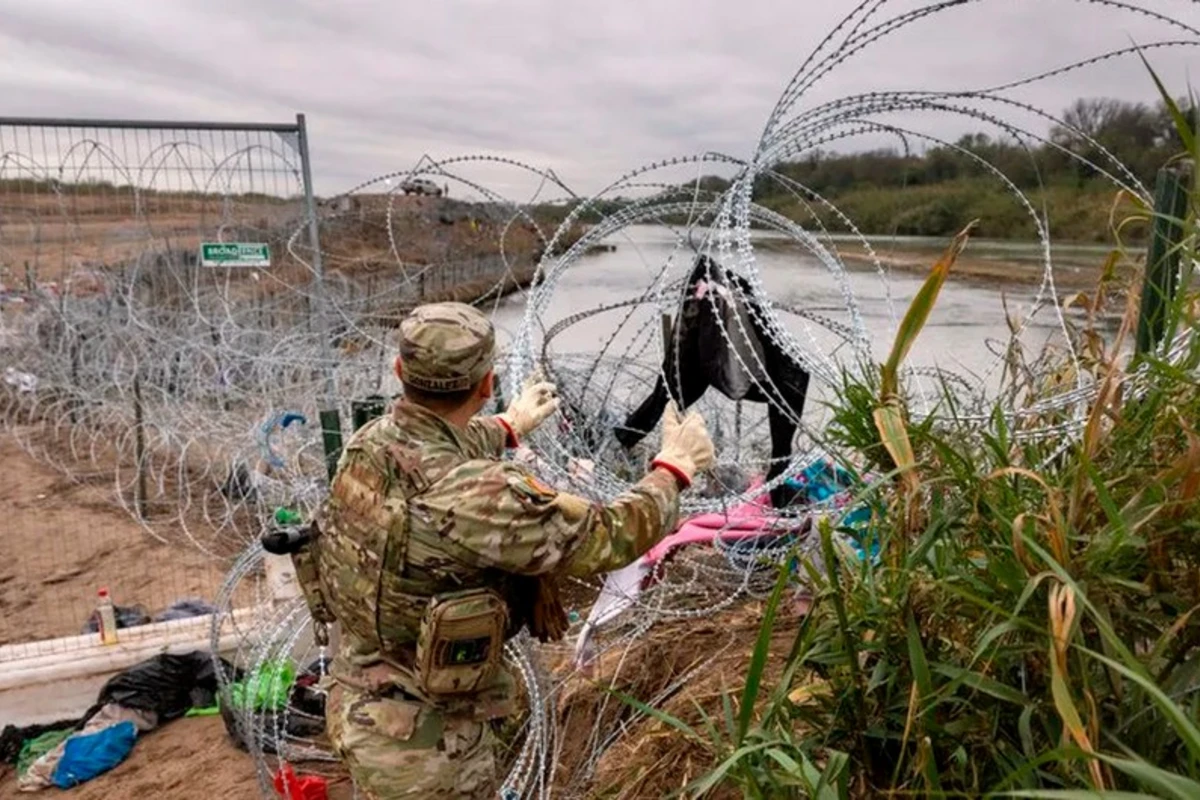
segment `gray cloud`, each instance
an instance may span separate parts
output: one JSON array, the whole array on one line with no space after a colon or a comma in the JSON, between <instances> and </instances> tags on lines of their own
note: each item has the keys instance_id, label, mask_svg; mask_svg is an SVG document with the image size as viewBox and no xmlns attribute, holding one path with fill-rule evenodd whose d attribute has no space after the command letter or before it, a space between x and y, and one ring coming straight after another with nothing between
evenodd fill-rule
<instances>
[{"instance_id":1,"label":"gray cloud","mask_svg":"<svg viewBox=\"0 0 1200 800\"><path fill-rule=\"evenodd\" d=\"M664 0L588 5L550 0L450 0L428 3L237 0L130 2L126 0L0 0L0 88L5 114L286 121L302 110L309 119L318 191L331 194L378 174L408 168L425 152L437 158L477 152L503 155L553 169L578 191L590 193L640 162L711 150L749 157L776 100L809 52L854 4L843 0L781 4L773 0ZM835 68L803 98L801 108L853 93L888 89L958 89L999 84L1131 43L1199 36L1138 16L1072 0L980 0L911 26ZM1135 57L1023 89L1015 95L1055 114L1079 95L1150 99L1154 88ZM1155 51L1152 61L1173 86L1184 87L1195 51ZM903 122L949 139L981 125L949 116L907 115ZM1135 4L1200 26L1200 7L1184 0L1138 0ZM899 0L871 19L873 24L923 3ZM503 183L512 177L503 170L480 171ZM878 144L878 138L840 146Z\"/></svg>"}]
</instances>

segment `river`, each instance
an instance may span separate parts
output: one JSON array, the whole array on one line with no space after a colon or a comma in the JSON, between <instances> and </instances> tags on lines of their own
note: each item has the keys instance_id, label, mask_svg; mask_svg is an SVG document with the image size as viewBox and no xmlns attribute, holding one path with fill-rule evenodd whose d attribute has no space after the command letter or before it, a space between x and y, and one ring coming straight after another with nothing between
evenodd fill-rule
<instances>
[{"instance_id":1,"label":"river","mask_svg":"<svg viewBox=\"0 0 1200 800\"><path fill-rule=\"evenodd\" d=\"M949 280L907 361L910 366L943 368L967 379L974 387L996 392L1002 372L998 356L1010 338L1002 294L1013 317L1027 322L1020 341L1028 353L1035 354L1050 341L1061 341L1059 322L1052 304L1029 316L1038 286L990 283L960 278ZM608 240L617 249L585 255L562 275L540 319L545 329L573 315L635 298L647 290L668 260L673 259L671 278L679 279L692 266L691 250L679 249L675 234L666 227L635 226ZM561 356L579 355L586 364L602 351L610 358L608 367L590 379L587 388L575 393L608 412L623 414L644 398L661 354L657 311L643 303L629 320L629 308L593 315L553 336L549 349L556 362ZM776 304L804 309L846 326L852 321L838 281L819 260L776 234L755 232L752 238L760 279ZM868 264L853 262L845 276L870 342L870 357L877 362L887 359L897 324L925 279L919 272L891 271L886 280ZM760 453L766 442L765 409L750 403L740 411L711 391L699 405L711 423L724 431L722 452L740 462L743 446ZM825 327L788 312L779 315L806 354L825 362L835 376L840 365L853 363L854 349ZM803 417L809 431L823 431L836 397L829 382L818 377L811 383ZM501 346L508 344L520 328L528 296L519 293L500 300L491 308ZM973 241L979 250L1038 262L1037 247ZM931 266L945 242L903 242L906 254L921 253ZM1103 257L1103 250L1082 247L1072 253L1078 266ZM916 385L926 398L937 397L937 383L922 377Z\"/></svg>"},{"instance_id":2,"label":"river","mask_svg":"<svg viewBox=\"0 0 1200 800\"><path fill-rule=\"evenodd\" d=\"M936 306L909 359L911 365L940 367L957 372L982 376L996 364L996 353L1009 338L1001 294L1005 295L1010 313L1021 320L1029 315L1037 286L1015 284L1004 287L979 281L951 280L946 284ZM690 263L687 251L678 249L675 234L666 227L634 226L609 240L617 249L584 256L561 277L542 321L548 327L571 315L632 298L647 289L668 259L674 258L673 276L679 276ZM838 283L820 261L775 234L755 232L752 237L760 278L775 302L800 307L847 325L852 321ZM923 282L921 274L893 270L886 281L868 264L851 263L846 279L859 307L860 318L870 337L873 359L885 359L894 336L896 323ZM567 329L553 341L555 352L598 352L617 331L619 316L610 312ZM521 292L498 303L493 314L501 340L507 342L520 326L526 298ZM1033 317L1021 340L1035 351L1060 330L1053 307L1046 307ZM802 346L821 348L828 356L837 346L838 338L793 316L785 315L788 327L802 339ZM1007 243L972 242L969 251L1004 252L1006 256L1034 260L1040 256L1036 246ZM931 265L943 243L932 240L907 240L905 252L925 252ZM1073 252L1075 266L1084 259L1103 258L1103 251L1082 246ZM842 347L834 358L849 356L850 347ZM622 345L632 337L617 335Z\"/></svg>"}]
</instances>

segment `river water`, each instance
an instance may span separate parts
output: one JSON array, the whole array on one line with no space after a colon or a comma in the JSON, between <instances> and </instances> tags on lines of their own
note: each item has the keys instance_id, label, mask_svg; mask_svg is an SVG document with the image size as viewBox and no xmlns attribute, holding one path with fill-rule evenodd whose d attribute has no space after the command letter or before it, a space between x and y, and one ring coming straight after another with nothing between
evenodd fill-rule
<instances>
[{"instance_id":1,"label":"river water","mask_svg":"<svg viewBox=\"0 0 1200 800\"><path fill-rule=\"evenodd\" d=\"M1062 337L1056 310L1051 303L1030 317L1037 286L988 284L956 278L948 281L907 362L912 367L939 367L969 381L968 395L996 392L1002 372L998 355L1011 339L1002 294L1012 318L1026 323L1020 341L1030 355ZM591 315L552 334L547 348L554 366L592 364L602 352L609 360L583 384L572 384L564 396L583 398L583 417L607 430L641 401L655 378L661 354L660 312L646 302L637 306ZM637 225L608 240L617 249L584 256L562 274L539 318L543 332L564 320L610 304L634 300L652 287L666 264L671 263L668 282L690 273L694 251L681 247L675 233L664 227ZM804 310L846 326L853 322L839 281L818 259L777 234L755 233L752 237L757 271L774 304ZM871 265L852 262L844 276L870 344L870 359L886 361L897 325L924 280L924 275L896 270L882 277ZM718 442L718 457L740 464L763 456L768 442L765 406L731 403L710 391L698 405ZM802 350L836 376L841 365L851 366L855 359L854 349L827 327L788 311L778 315ZM809 443L819 445L836 399L831 382L816 374L810 385L802 419ZM528 297L521 292L498 301L491 309L500 344L507 345L520 328ZM931 266L945 242L909 242L906 252L927 254ZM938 383L919 376L911 386L928 401L938 397ZM1005 244L998 248L1008 255L1037 261L1037 250ZM1077 256L1083 264L1094 254L1080 251ZM933 408L916 397L917 410ZM534 334L540 344L547 337Z\"/></svg>"},{"instance_id":2,"label":"river water","mask_svg":"<svg viewBox=\"0 0 1200 800\"><path fill-rule=\"evenodd\" d=\"M1025 285L998 286L953 279L946 284L936 306L908 361L915 366L936 366L966 375L983 376L998 363L996 355L1010 337L1001 295L1003 291L1011 315L1021 321L1029 316L1037 287ZM560 280L541 319L547 328L570 316L608 304L633 299L650 287L664 264L673 259L672 278L678 278L691 267L690 251L679 249L676 235L666 227L634 226L608 240L616 251L588 254L569 268ZM775 233L753 233L756 263L762 281L775 303L801 308L847 325L853 322L838 282L820 261ZM898 321L924 280L923 275L893 270L885 280L868 264L851 263L846 279L871 342L871 356L876 360L886 360ZM618 327L621 313L601 314L564 330L552 342L554 352L599 352L610 339L617 338L616 356L637 337ZM786 313L783 320L805 349L837 361L849 358L853 351L820 326ZM518 293L500 302L492 314L502 341L509 341L521 324L527 296ZM1021 339L1032 350L1038 350L1060 330L1054 307L1048 306L1035 313ZM1000 244L1007 254L1037 259L1037 248ZM639 320L641 340L656 328L645 323L656 312L645 307ZM944 242L930 241L926 248L931 266ZM651 354L643 340L642 358Z\"/></svg>"}]
</instances>

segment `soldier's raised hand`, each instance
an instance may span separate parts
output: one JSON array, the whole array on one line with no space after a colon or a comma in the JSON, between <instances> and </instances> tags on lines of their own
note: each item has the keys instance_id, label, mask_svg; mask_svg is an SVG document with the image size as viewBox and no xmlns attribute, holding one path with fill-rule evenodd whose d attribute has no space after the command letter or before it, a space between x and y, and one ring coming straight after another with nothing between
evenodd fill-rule
<instances>
[{"instance_id":1,"label":"soldier's raised hand","mask_svg":"<svg viewBox=\"0 0 1200 800\"><path fill-rule=\"evenodd\" d=\"M689 487L697 475L711 467L715 459L715 449L702 416L694 410L681 417L675 403L670 401L662 417L663 434L662 449L652 463L670 470Z\"/></svg>"},{"instance_id":2,"label":"soldier's raised hand","mask_svg":"<svg viewBox=\"0 0 1200 800\"><path fill-rule=\"evenodd\" d=\"M560 403L555 384L544 380L540 373L536 373L525 381L521 393L514 399L505 412L501 415L519 438L527 435L536 429L559 408Z\"/></svg>"}]
</instances>

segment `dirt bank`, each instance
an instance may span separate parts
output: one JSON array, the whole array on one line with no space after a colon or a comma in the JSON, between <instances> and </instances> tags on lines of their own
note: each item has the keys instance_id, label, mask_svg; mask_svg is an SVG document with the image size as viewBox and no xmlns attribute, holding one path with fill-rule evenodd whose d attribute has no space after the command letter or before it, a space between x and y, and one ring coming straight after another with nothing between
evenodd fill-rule
<instances>
[{"instance_id":1,"label":"dirt bank","mask_svg":"<svg viewBox=\"0 0 1200 800\"><path fill-rule=\"evenodd\" d=\"M951 273L952 278L999 285L1037 285L1043 281L1043 265L1028 261L973 257L964 253L956 262ZM1055 285L1060 290L1082 290L1094 287L1101 276L1104 264L1100 262L1093 267L1078 265L1057 265L1054 271ZM879 253L878 257L880 262L889 269L917 274L927 274L937 258L936 254L921 254L911 253L895 254ZM845 252L840 254L851 268L869 268L874 262L868 255L860 252Z\"/></svg>"}]
</instances>

